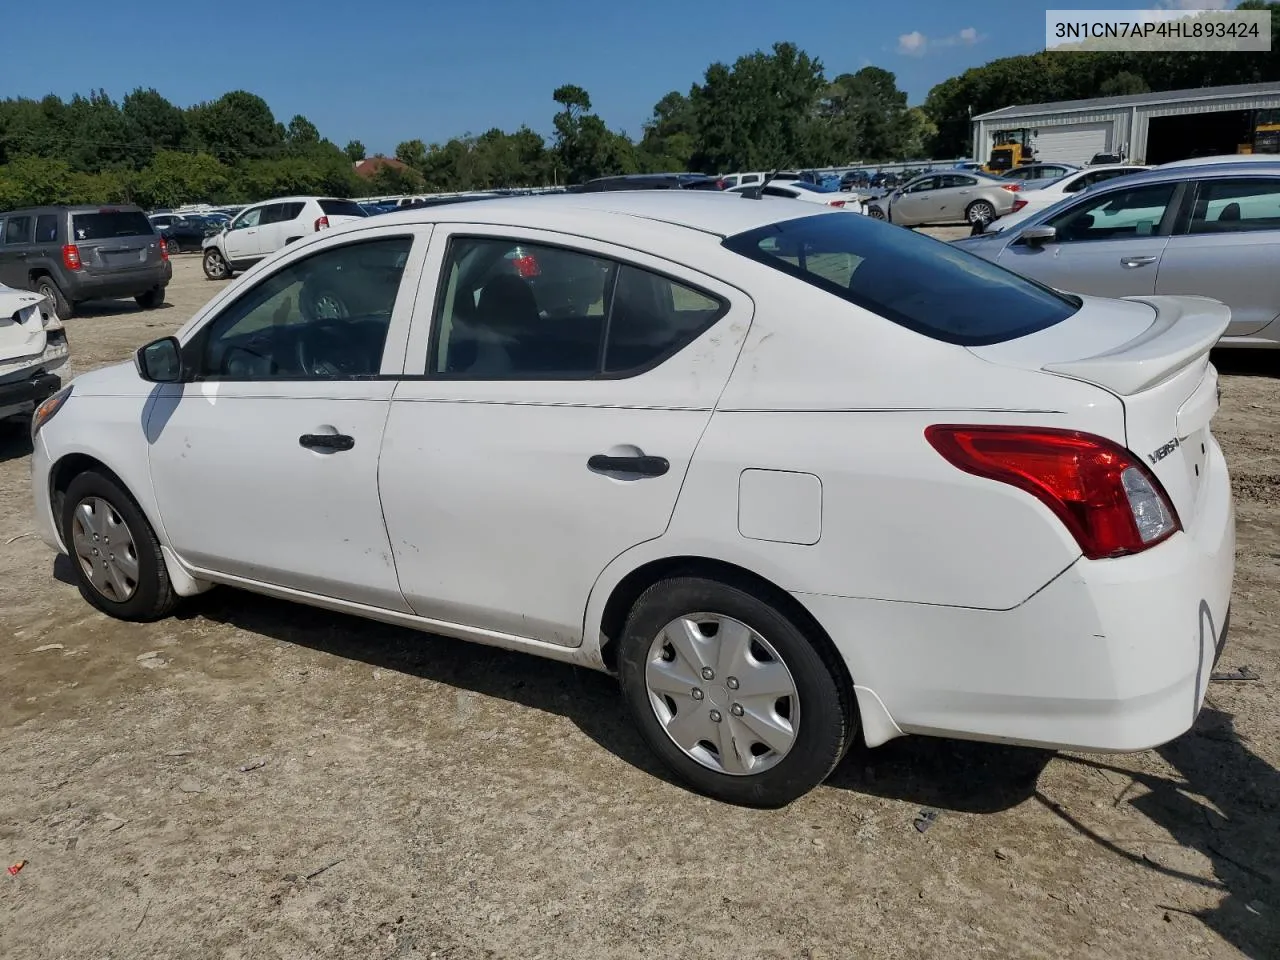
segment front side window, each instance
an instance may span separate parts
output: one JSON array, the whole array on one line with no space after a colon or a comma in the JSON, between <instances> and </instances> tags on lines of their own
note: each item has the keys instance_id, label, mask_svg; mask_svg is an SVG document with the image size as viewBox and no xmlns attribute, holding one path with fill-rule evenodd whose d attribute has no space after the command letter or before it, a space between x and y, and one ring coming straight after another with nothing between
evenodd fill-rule
<instances>
[{"instance_id":1,"label":"front side window","mask_svg":"<svg viewBox=\"0 0 1280 960\"><path fill-rule=\"evenodd\" d=\"M1049 220L1046 224L1055 228L1057 242L1073 242L1124 239L1156 235L1172 200L1175 184L1158 184L1122 190L1112 190L1098 196L1085 199Z\"/></svg>"},{"instance_id":2,"label":"front side window","mask_svg":"<svg viewBox=\"0 0 1280 960\"><path fill-rule=\"evenodd\" d=\"M263 208L253 208L239 215L231 224L230 229L235 230L256 227L260 224L263 211Z\"/></svg>"},{"instance_id":3,"label":"front side window","mask_svg":"<svg viewBox=\"0 0 1280 960\"><path fill-rule=\"evenodd\" d=\"M412 237L396 237L359 242L327 249L285 266L233 302L198 334L200 378L212 380L272 380L355 379L377 375L395 303L412 243Z\"/></svg>"},{"instance_id":4,"label":"front side window","mask_svg":"<svg viewBox=\"0 0 1280 960\"><path fill-rule=\"evenodd\" d=\"M915 182L906 186L903 191L905 193L916 193L928 191L937 188L938 184L938 178L934 177L930 177Z\"/></svg>"},{"instance_id":5,"label":"front side window","mask_svg":"<svg viewBox=\"0 0 1280 960\"><path fill-rule=\"evenodd\" d=\"M1188 231L1194 234L1243 232L1280 229L1280 179L1252 179L1204 182L1200 184Z\"/></svg>"},{"instance_id":6,"label":"front side window","mask_svg":"<svg viewBox=\"0 0 1280 960\"><path fill-rule=\"evenodd\" d=\"M459 379L502 380L542 379L573 380L635 375L663 361L695 339L723 314L726 306L716 298L664 276L581 251L495 238L461 238L451 241L443 272L428 365L431 375Z\"/></svg>"},{"instance_id":7,"label":"front side window","mask_svg":"<svg viewBox=\"0 0 1280 960\"><path fill-rule=\"evenodd\" d=\"M31 222L31 216L17 216L6 219L4 230L4 243L9 244L17 244L29 242L30 238Z\"/></svg>"},{"instance_id":8,"label":"front side window","mask_svg":"<svg viewBox=\"0 0 1280 960\"><path fill-rule=\"evenodd\" d=\"M772 224L725 239L724 247L933 339L969 346L992 344L1021 337L1055 325L1076 312L1079 302L951 245L866 217L830 213Z\"/></svg>"}]
</instances>

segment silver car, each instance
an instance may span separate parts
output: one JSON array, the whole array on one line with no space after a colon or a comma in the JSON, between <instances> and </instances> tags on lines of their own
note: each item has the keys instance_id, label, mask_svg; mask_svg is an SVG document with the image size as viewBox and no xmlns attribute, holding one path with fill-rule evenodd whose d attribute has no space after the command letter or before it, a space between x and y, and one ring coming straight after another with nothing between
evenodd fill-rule
<instances>
[{"instance_id":1,"label":"silver car","mask_svg":"<svg viewBox=\"0 0 1280 960\"><path fill-rule=\"evenodd\" d=\"M1013 211L1021 184L981 174L957 171L925 174L913 179L899 189L867 203L865 212L870 216L904 226L944 223L986 224Z\"/></svg>"},{"instance_id":2,"label":"silver car","mask_svg":"<svg viewBox=\"0 0 1280 960\"><path fill-rule=\"evenodd\" d=\"M1062 201L1001 232L955 241L963 249L1063 291L1100 296L1201 295L1219 300L1231 307L1231 322L1219 345L1280 348L1280 161L1153 169L1094 187Z\"/></svg>"}]
</instances>

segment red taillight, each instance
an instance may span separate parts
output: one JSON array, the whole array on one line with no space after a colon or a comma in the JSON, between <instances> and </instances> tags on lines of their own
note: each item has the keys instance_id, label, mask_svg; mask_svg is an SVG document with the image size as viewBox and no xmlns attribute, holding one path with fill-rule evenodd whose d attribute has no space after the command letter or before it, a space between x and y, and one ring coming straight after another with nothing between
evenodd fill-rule
<instances>
[{"instance_id":1,"label":"red taillight","mask_svg":"<svg viewBox=\"0 0 1280 960\"><path fill-rule=\"evenodd\" d=\"M1019 192L1021 189L1021 183L1001 184L1002 189L1012 192Z\"/></svg>"},{"instance_id":2,"label":"red taillight","mask_svg":"<svg viewBox=\"0 0 1280 960\"><path fill-rule=\"evenodd\" d=\"M1016 212L1027 206L1028 202L1024 199L1015 199L1011 212Z\"/></svg>"},{"instance_id":3,"label":"red taillight","mask_svg":"<svg viewBox=\"0 0 1280 960\"><path fill-rule=\"evenodd\" d=\"M833 200L827 202L827 205L838 208L842 208L846 205L847 201L843 200Z\"/></svg>"},{"instance_id":4,"label":"red taillight","mask_svg":"<svg viewBox=\"0 0 1280 960\"><path fill-rule=\"evenodd\" d=\"M1101 559L1140 552L1168 538L1182 527L1158 480L1130 452L1106 439L1085 433L1060 429L995 426L933 425L925 430L926 439L947 461L967 473L1015 486L1033 495L1055 513L1073 535L1086 558Z\"/></svg>"},{"instance_id":5,"label":"red taillight","mask_svg":"<svg viewBox=\"0 0 1280 960\"><path fill-rule=\"evenodd\" d=\"M519 276L526 279L534 278L540 275L540 266L536 258L532 254L519 255L513 259L513 263Z\"/></svg>"},{"instance_id":6,"label":"red taillight","mask_svg":"<svg viewBox=\"0 0 1280 960\"><path fill-rule=\"evenodd\" d=\"M80 254L77 246L73 244L68 244L62 247L62 254L63 262L67 269L72 270L77 270L81 269L82 265Z\"/></svg>"},{"instance_id":7,"label":"red taillight","mask_svg":"<svg viewBox=\"0 0 1280 960\"><path fill-rule=\"evenodd\" d=\"M314 230L318 232L319 231L327 228L330 226L329 221L327 216L321 216L314 221Z\"/></svg>"},{"instance_id":8,"label":"red taillight","mask_svg":"<svg viewBox=\"0 0 1280 960\"><path fill-rule=\"evenodd\" d=\"M159 241L159 249L162 260L167 261L169 258L169 254L165 238L161 237Z\"/></svg>"}]
</instances>

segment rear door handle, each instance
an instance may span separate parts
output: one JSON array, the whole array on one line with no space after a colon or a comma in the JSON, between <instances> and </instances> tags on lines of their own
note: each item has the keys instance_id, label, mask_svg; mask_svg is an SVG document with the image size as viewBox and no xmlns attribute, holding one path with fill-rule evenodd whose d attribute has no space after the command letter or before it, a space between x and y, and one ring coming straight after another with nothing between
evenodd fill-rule
<instances>
[{"instance_id":1,"label":"rear door handle","mask_svg":"<svg viewBox=\"0 0 1280 960\"><path fill-rule=\"evenodd\" d=\"M1121 264L1126 268L1134 268L1145 265L1148 265L1157 261L1158 257L1154 256L1136 256L1134 257L1127 257L1121 258Z\"/></svg>"},{"instance_id":2,"label":"rear door handle","mask_svg":"<svg viewBox=\"0 0 1280 960\"><path fill-rule=\"evenodd\" d=\"M589 458L588 467L593 471L604 473L628 473L646 477L658 477L667 473L670 465L665 458L653 456L612 456L597 454Z\"/></svg>"},{"instance_id":3,"label":"rear door handle","mask_svg":"<svg viewBox=\"0 0 1280 960\"><path fill-rule=\"evenodd\" d=\"M302 447L310 449L328 451L344 451L351 450L354 446L354 438L348 435L340 434L304 434L299 437L299 442Z\"/></svg>"}]
</instances>

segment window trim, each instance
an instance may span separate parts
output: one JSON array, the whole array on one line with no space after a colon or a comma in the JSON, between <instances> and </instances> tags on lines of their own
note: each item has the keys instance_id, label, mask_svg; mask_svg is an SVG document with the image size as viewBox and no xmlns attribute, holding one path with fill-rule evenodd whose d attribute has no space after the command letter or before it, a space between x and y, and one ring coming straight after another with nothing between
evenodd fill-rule
<instances>
[{"instance_id":1,"label":"window trim","mask_svg":"<svg viewBox=\"0 0 1280 960\"><path fill-rule=\"evenodd\" d=\"M423 237L420 224L407 224L404 229L372 232L370 236L361 231L340 237L339 242L323 243L289 258L245 289L235 291L235 296L222 303L211 303L212 308L200 318L199 325L181 341L183 367L194 372L189 382L223 384L350 383L387 379L402 379L401 374L386 374L380 370L386 363L389 350L395 350L403 362L404 334L393 341L398 308L412 311L421 277L421 262L415 264L415 248L421 243L422 249L416 258L420 262L430 235ZM212 377L203 374L212 328L225 313L250 296L272 278L311 257L362 244L395 239L409 239L410 245L389 321L378 372L353 376L331 377L297 376L246 377L242 378ZM408 304L402 308L402 301Z\"/></svg>"},{"instance_id":2,"label":"window trim","mask_svg":"<svg viewBox=\"0 0 1280 960\"><path fill-rule=\"evenodd\" d=\"M564 243L538 239L521 239L508 233L478 233L461 230L449 234L435 283L436 287L430 314L424 375L405 375L396 379L450 382L487 382L491 383L546 382L574 383L632 379L652 371L676 356L720 322L732 307L726 298L670 273L623 259L612 253L593 252ZM447 275L456 242L469 240L548 248L597 260L607 260L613 264L606 293L609 303L603 318L604 329L595 373L591 375L567 377L562 375L476 376L466 372L456 373L436 372L443 307L448 285ZM618 275L624 266L650 274L687 288L717 303L719 308L700 330L690 338L662 352L647 364L628 370L610 373L604 371Z\"/></svg>"}]
</instances>

